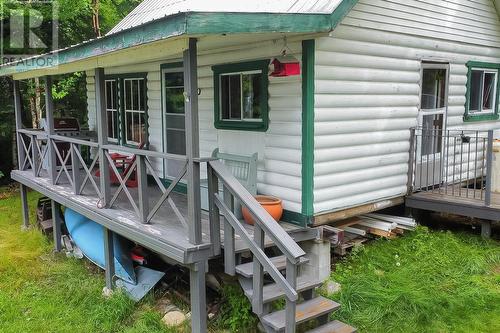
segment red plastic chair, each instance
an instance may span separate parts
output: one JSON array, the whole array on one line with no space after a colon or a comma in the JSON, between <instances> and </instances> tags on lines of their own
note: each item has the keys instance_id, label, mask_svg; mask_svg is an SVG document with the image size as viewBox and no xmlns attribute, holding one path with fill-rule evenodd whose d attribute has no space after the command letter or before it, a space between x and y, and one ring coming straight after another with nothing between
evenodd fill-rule
<instances>
[{"instance_id":1,"label":"red plastic chair","mask_svg":"<svg viewBox=\"0 0 500 333\"><path fill-rule=\"evenodd\" d=\"M129 172L133 165L136 160L136 155L126 155L118 153L113 153L109 155L113 161L115 166L118 170L122 169L124 170L120 172L120 176L123 180ZM134 169L128 180L126 182L126 186L132 188L138 187L137 167L134 165ZM121 185L118 177L110 165L110 183L114 185ZM146 144L142 143L138 147L138 149L143 149ZM100 177L100 169L95 172L96 177Z\"/></svg>"}]
</instances>

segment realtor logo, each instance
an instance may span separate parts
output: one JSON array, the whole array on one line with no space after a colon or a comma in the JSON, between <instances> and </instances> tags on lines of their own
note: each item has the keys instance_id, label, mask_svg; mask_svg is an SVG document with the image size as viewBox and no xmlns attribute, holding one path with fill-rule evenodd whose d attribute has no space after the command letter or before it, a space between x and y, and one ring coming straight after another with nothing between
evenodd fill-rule
<instances>
[{"instance_id":1,"label":"realtor logo","mask_svg":"<svg viewBox=\"0 0 500 333\"><path fill-rule=\"evenodd\" d=\"M36 59L31 59L33 56L51 52L58 49L58 5L56 0L35 0L13 1L5 0L0 2L0 12L1 16L0 29L1 36L0 47L1 64L16 62L21 62L18 64L28 67L43 67L54 66L54 58L43 57Z\"/></svg>"}]
</instances>

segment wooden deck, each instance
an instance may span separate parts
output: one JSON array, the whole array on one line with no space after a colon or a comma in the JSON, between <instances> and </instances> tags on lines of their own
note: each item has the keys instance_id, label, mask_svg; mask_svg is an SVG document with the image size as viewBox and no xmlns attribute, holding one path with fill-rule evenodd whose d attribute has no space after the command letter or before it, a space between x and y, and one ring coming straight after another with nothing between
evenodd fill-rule
<instances>
[{"instance_id":1,"label":"wooden deck","mask_svg":"<svg viewBox=\"0 0 500 333\"><path fill-rule=\"evenodd\" d=\"M500 221L500 193L491 192L491 203L488 207L485 203L485 192L483 191L454 186L450 186L432 191L422 192L418 192L411 195L406 199L406 203L407 207L441 212L494 221Z\"/></svg>"},{"instance_id":2,"label":"wooden deck","mask_svg":"<svg viewBox=\"0 0 500 333\"><path fill-rule=\"evenodd\" d=\"M207 212L202 211L202 227L203 243L199 245L194 245L189 242L187 229L182 224L170 206L166 202L162 205L158 212L149 224L144 224L140 222L126 196L122 193L113 207L108 209L98 209L98 199L96 193L87 186L82 195L75 196L70 184L52 185L48 177L33 177L32 171L21 171L15 170L11 175L13 179L74 210L113 231L129 239L166 256L182 264L188 264L212 257L213 252L209 240L210 234L208 216ZM289 223L281 223L282 227L297 241L311 239L317 236L317 229L305 229ZM185 195L177 193L172 193L171 197L183 217L187 222L187 199ZM161 192L157 186L150 184L148 193L151 204L155 204L161 196ZM243 252L249 249L236 234L235 245L235 252ZM247 232L253 237L254 227L243 223ZM136 201L138 195L136 189L129 189L132 196ZM265 242L266 247L273 246L272 241L266 237ZM224 236L223 223L221 223L221 241ZM112 186L113 194L119 186Z\"/></svg>"}]
</instances>

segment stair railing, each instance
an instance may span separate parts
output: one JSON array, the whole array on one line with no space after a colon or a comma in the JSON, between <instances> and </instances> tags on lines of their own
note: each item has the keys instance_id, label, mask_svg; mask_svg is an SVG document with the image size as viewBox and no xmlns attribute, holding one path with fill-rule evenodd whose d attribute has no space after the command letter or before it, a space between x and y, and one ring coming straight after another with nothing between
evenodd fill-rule
<instances>
[{"instance_id":1,"label":"stair railing","mask_svg":"<svg viewBox=\"0 0 500 333\"><path fill-rule=\"evenodd\" d=\"M264 313L263 290L264 269L269 274L286 295L286 332L295 332L296 320L295 316L298 297L297 286L297 266L301 257L306 254L290 236L269 214L219 160L215 160L207 162L209 200L210 214L211 240L216 255L220 248L220 214L224 220L224 254L225 272L230 275L235 276L235 232L244 241L253 255L253 286L252 307L254 312L261 317ZM286 279L280 272L264 252L264 241L266 234L286 257ZM235 200L248 209L255 222L253 238L234 214L234 204ZM222 184L222 198L219 192L219 180Z\"/></svg>"}]
</instances>

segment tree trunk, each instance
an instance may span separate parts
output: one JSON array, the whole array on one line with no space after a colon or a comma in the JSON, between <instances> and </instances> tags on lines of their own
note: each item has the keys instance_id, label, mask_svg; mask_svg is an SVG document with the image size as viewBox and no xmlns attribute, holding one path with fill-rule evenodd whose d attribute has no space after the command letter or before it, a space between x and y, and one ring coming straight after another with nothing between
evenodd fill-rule
<instances>
[{"instance_id":1,"label":"tree trunk","mask_svg":"<svg viewBox=\"0 0 500 333\"><path fill-rule=\"evenodd\" d=\"M101 37L101 32L99 14L99 10L100 4L99 0L92 0L92 9L93 13L92 22L94 33L96 37Z\"/></svg>"}]
</instances>

